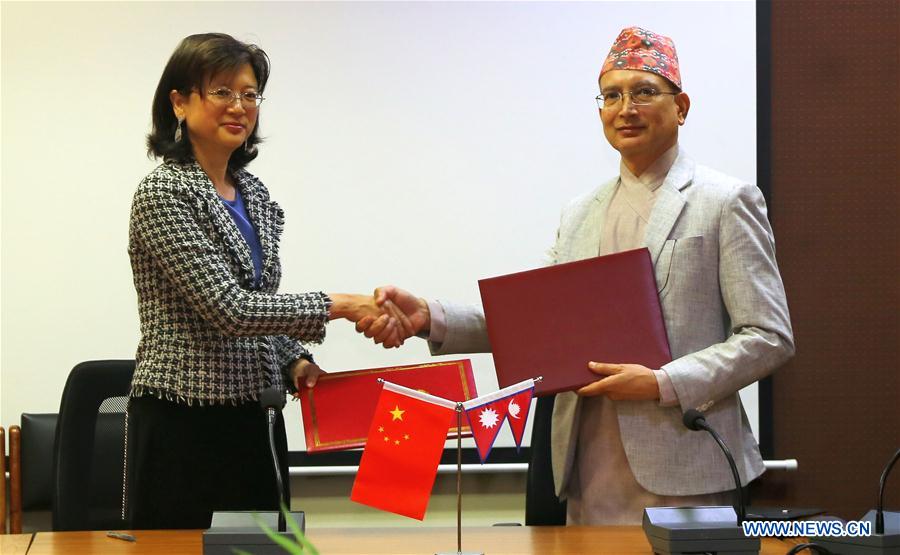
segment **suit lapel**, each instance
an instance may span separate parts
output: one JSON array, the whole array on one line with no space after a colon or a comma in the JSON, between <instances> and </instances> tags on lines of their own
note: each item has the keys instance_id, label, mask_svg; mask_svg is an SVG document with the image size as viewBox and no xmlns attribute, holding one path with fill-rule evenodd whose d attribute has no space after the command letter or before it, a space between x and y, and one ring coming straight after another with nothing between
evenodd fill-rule
<instances>
[{"instance_id":1,"label":"suit lapel","mask_svg":"<svg viewBox=\"0 0 900 555\"><path fill-rule=\"evenodd\" d=\"M231 257L239 263L242 282L248 280L252 282L254 274L253 264L250 249L228 210L223 203L209 178L196 161L185 167L191 181L198 189L206 205L213 227L220 232L226 250Z\"/></svg>"},{"instance_id":2,"label":"suit lapel","mask_svg":"<svg viewBox=\"0 0 900 555\"><path fill-rule=\"evenodd\" d=\"M645 233L644 244L649 250L652 262L655 266L663 247L685 204L685 198L681 190L690 183L693 177L695 163L680 150L677 158L660 188L658 197L655 202Z\"/></svg>"},{"instance_id":3,"label":"suit lapel","mask_svg":"<svg viewBox=\"0 0 900 555\"><path fill-rule=\"evenodd\" d=\"M275 203L270 201L266 192L256 181L243 171L238 171L235 176L241 188L248 217L256 230L262 250L262 273L260 281L261 286L272 282L277 252L277 241L283 225L283 217L280 209Z\"/></svg>"},{"instance_id":4,"label":"suit lapel","mask_svg":"<svg viewBox=\"0 0 900 555\"><path fill-rule=\"evenodd\" d=\"M618 178L601 186L586 209L577 229L572 234L572 239L567 258L558 262L567 262L581 260L598 256L603 223L610 200L618 182Z\"/></svg>"}]
</instances>

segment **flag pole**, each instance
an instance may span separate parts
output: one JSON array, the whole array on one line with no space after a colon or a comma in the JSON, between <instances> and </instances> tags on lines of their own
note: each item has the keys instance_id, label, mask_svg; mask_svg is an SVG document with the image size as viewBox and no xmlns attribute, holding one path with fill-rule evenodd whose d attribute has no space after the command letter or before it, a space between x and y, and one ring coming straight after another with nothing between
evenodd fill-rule
<instances>
[{"instance_id":1,"label":"flag pole","mask_svg":"<svg viewBox=\"0 0 900 555\"><path fill-rule=\"evenodd\" d=\"M457 416L457 549L458 553L462 553L461 540L461 466L462 462L461 449L461 437L462 415L463 405L459 401L456 406Z\"/></svg>"},{"instance_id":2,"label":"flag pole","mask_svg":"<svg viewBox=\"0 0 900 555\"><path fill-rule=\"evenodd\" d=\"M461 544L461 485L462 463L462 449L461 445L462 433L462 420L463 404L458 401L456 405L457 417L457 510L457 552L443 552L435 555L484 555L483 552L463 552Z\"/></svg>"}]
</instances>

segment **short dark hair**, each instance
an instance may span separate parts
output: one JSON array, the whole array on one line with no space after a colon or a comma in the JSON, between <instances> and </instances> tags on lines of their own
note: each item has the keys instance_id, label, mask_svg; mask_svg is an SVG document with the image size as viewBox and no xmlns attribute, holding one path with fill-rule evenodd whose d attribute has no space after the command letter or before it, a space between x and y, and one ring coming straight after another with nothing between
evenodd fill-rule
<instances>
[{"instance_id":1,"label":"short dark hair","mask_svg":"<svg viewBox=\"0 0 900 555\"><path fill-rule=\"evenodd\" d=\"M163 72L155 93L152 105L152 128L147 137L148 156L186 163L194 158L191 144L187 137L187 128L183 128L184 138L176 143L174 137L178 122L174 114L169 95L173 89L186 96L193 90L201 91L208 80L221 73L235 70L245 64L250 64L257 80L259 93L263 93L270 73L269 58L263 50L254 44L243 43L226 34L218 33L194 34L183 39L171 56ZM259 154L256 145L262 141L259 136L259 119L247 142L246 148L238 148L232 153L228 164L231 169L243 168Z\"/></svg>"}]
</instances>

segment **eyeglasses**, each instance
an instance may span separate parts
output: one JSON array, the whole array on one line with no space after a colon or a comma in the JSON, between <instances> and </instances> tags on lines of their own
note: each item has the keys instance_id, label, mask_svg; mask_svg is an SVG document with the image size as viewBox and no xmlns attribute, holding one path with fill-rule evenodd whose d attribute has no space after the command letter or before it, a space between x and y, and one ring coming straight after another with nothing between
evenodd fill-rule
<instances>
[{"instance_id":1,"label":"eyeglasses","mask_svg":"<svg viewBox=\"0 0 900 555\"><path fill-rule=\"evenodd\" d=\"M651 87L643 87L629 92L615 91L610 91L606 93L602 93L595 98L599 109L614 107L622 102L625 95L631 96L632 105L649 105L662 95L675 95L679 94L678 92L660 91Z\"/></svg>"},{"instance_id":2,"label":"eyeglasses","mask_svg":"<svg viewBox=\"0 0 900 555\"><path fill-rule=\"evenodd\" d=\"M255 91L248 91L237 93L226 87L221 87L213 90L207 91L208 98L217 105L223 107L230 106L235 100L239 101L245 109L255 109L261 104L264 98L261 94Z\"/></svg>"}]
</instances>

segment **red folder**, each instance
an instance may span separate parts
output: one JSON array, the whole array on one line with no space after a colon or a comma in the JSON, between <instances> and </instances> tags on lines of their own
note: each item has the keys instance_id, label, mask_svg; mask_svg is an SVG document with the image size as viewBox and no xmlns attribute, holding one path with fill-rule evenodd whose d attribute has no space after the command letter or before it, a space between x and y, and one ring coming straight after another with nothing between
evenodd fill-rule
<instances>
[{"instance_id":1,"label":"red folder","mask_svg":"<svg viewBox=\"0 0 900 555\"><path fill-rule=\"evenodd\" d=\"M589 361L612 363L634 363L657 369L672 360L649 253L646 248L634 250L502 276L480 280L479 284L499 386L505 387L532 377L543 376L543 381L536 383L536 395L544 395L576 389L599 378L586 367Z\"/></svg>"},{"instance_id":2,"label":"red folder","mask_svg":"<svg viewBox=\"0 0 900 555\"><path fill-rule=\"evenodd\" d=\"M376 379L379 378L453 401L465 401L478 396L470 360L464 360L323 374L315 387L300 389L301 409L307 452L322 452L364 447L382 386ZM470 428L466 425L461 428L464 436L472 434ZM454 426L449 434L456 438L456 430Z\"/></svg>"}]
</instances>

